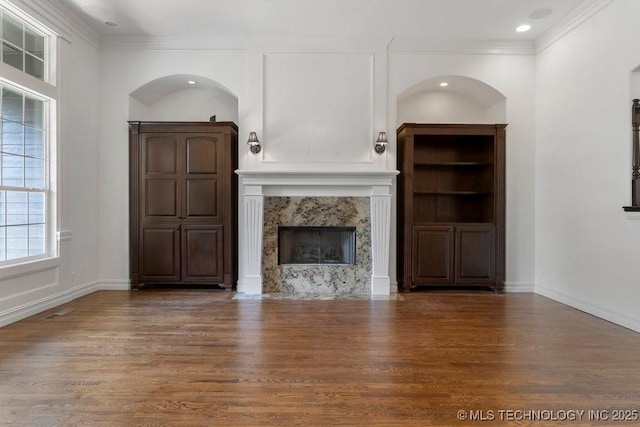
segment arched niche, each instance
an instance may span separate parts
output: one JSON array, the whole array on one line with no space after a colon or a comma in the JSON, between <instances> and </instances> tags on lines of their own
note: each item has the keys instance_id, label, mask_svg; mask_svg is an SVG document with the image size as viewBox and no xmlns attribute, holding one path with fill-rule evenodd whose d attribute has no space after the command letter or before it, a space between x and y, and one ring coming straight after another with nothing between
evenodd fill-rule
<instances>
[{"instance_id":1,"label":"arched niche","mask_svg":"<svg viewBox=\"0 0 640 427\"><path fill-rule=\"evenodd\" d=\"M405 90L398 96L397 107L397 126L404 123L506 123L506 97L489 85L479 80L461 76L440 76L425 80ZM439 85L444 81L448 84L445 88Z\"/></svg>"},{"instance_id":2,"label":"arched niche","mask_svg":"<svg viewBox=\"0 0 640 427\"><path fill-rule=\"evenodd\" d=\"M147 83L130 93L129 102L129 119L143 121L209 121L210 117L215 115L217 121L229 121L238 122L238 97L228 89L214 80L201 76L185 74L180 74L161 77ZM195 85L187 83L195 80Z\"/></svg>"}]
</instances>

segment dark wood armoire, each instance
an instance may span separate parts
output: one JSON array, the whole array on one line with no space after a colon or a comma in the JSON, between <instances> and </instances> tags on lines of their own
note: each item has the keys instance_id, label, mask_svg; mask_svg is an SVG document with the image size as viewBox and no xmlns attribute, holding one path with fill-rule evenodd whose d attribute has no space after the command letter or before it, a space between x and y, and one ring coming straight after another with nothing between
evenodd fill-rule
<instances>
[{"instance_id":1,"label":"dark wood armoire","mask_svg":"<svg viewBox=\"0 0 640 427\"><path fill-rule=\"evenodd\" d=\"M505 247L505 124L426 124L404 123L397 130L399 176L398 181L398 270L399 290L408 291L415 287L468 286L492 287L499 292L504 290Z\"/></svg>"},{"instance_id":2,"label":"dark wood armoire","mask_svg":"<svg viewBox=\"0 0 640 427\"><path fill-rule=\"evenodd\" d=\"M132 289L137 289L151 284L188 285L217 285L231 291L235 286L237 278L237 180L234 172L237 168L237 126L232 122L151 122L129 121L130 191L130 276Z\"/></svg>"}]
</instances>

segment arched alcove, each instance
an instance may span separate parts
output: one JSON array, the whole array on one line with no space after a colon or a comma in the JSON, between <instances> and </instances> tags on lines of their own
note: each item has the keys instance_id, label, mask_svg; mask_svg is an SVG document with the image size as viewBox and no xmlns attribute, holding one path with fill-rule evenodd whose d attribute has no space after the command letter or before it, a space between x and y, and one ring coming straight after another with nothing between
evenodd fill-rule
<instances>
[{"instance_id":1,"label":"arched alcove","mask_svg":"<svg viewBox=\"0 0 640 427\"><path fill-rule=\"evenodd\" d=\"M479 80L461 76L440 76L425 80L407 89L398 96L397 107L397 126L404 123L506 123L506 98L498 91L489 85ZM445 88L440 85L444 82L448 83Z\"/></svg>"},{"instance_id":2,"label":"arched alcove","mask_svg":"<svg viewBox=\"0 0 640 427\"><path fill-rule=\"evenodd\" d=\"M182 74L162 77L149 82L132 92L129 98L129 119L144 121L208 121L210 117L215 115L217 121L229 121L238 122L238 98L234 93L214 80L201 76ZM189 81L197 83L190 85Z\"/></svg>"}]
</instances>

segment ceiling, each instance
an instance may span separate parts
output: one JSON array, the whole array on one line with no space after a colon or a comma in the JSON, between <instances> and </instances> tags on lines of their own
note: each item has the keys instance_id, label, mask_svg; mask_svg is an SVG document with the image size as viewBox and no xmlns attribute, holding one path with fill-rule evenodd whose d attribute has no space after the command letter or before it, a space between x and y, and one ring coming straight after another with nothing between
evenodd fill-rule
<instances>
[{"instance_id":1,"label":"ceiling","mask_svg":"<svg viewBox=\"0 0 640 427\"><path fill-rule=\"evenodd\" d=\"M334 38L428 40L533 40L567 16L581 4L592 0L56 0L72 10L103 38L142 37L178 38L187 37L210 38L258 38L265 39ZM531 31L517 33L514 28L525 23L531 24ZM106 25L107 20L118 26ZM549 12L553 12L545 17L537 17Z\"/></svg>"}]
</instances>

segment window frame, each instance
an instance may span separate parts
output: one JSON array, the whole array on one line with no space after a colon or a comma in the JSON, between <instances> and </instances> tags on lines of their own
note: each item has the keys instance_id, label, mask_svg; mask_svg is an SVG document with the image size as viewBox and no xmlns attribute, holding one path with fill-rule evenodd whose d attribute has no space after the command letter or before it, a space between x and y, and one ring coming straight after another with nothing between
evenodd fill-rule
<instances>
[{"instance_id":1,"label":"window frame","mask_svg":"<svg viewBox=\"0 0 640 427\"><path fill-rule=\"evenodd\" d=\"M59 88L58 90L56 71L59 60L58 53L58 35L43 24L6 1L0 0L0 10L23 23L28 28L44 36L44 75L42 80L26 72L0 61L0 84L21 92L26 96L34 97L44 101L43 115L44 125L44 136L45 178L44 193L46 210L45 215L45 254L31 256L5 261L0 261L0 278L11 276L28 270L33 263L39 263L45 266L58 261L59 257L58 207L57 174L58 150L57 145L58 125L57 127ZM28 191L25 185L24 191ZM16 186L10 189L16 190Z\"/></svg>"}]
</instances>

